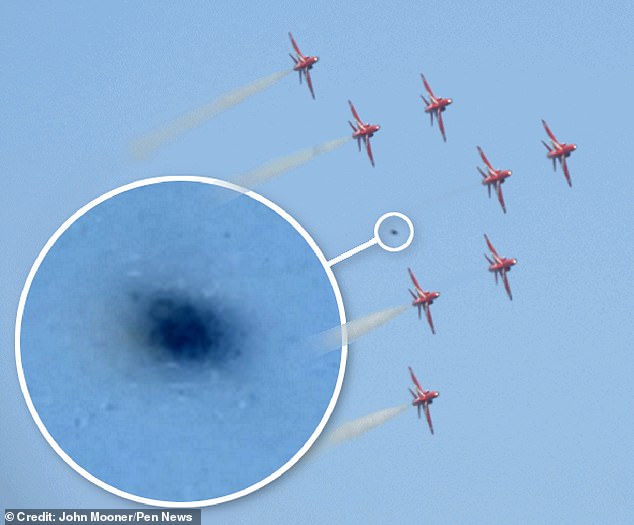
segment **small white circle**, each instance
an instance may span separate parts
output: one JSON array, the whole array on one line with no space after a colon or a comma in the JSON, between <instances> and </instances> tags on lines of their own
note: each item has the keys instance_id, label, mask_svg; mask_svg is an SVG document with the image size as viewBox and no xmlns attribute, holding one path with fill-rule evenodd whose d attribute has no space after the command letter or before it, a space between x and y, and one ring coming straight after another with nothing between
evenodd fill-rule
<instances>
[{"instance_id":1,"label":"small white circle","mask_svg":"<svg viewBox=\"0 0 634 525\"><path fill-rule=\"evenodd\" d=\"M404 250L412 243L414 235L414 227L411 219L402 213L398 212L389 212L382 215L376 222L374 228L374 238L379 246L383 249L390 252L398 252ZM409 234L404 243L399 246L393 247L388 245L381 240L379 230L381 225L387 218L396 217L404 221L407 225L409 229Z\"/></svg>"}]
</instances>

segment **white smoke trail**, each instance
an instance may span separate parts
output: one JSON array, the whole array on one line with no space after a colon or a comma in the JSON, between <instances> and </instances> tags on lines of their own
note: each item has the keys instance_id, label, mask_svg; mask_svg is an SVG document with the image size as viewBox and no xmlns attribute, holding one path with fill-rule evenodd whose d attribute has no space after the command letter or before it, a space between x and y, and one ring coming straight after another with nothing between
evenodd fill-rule
<instances>
[{"instance_id":1,"label":"white smoke trail","mask_svg":"<svg viewBox=\"0 0 634 525\"><path fill-rule=\"evenodd\" d=\"M324 440L326 445L336 445L342 442L356 438L365 433L385 423L401 413L409 407L408 403L400 406L385 409L372 413L352 421L343 424L324 434Z\"/></svg>"},{"instance_id":2,"label":"white smoke trail","mask_svg":"<svg viewBox=\"0 0 634 525\"><path fill-rule=\"evenodd\" d=\"M333 350L337 350L341 348L342 343L349 343L353 341L374 329L386 323L399 315L409 308L409 304L383 310L349 322L343 325L338 326L318 334L313 340L311 345L319 355Z\"/></svg>"},{"instance_id":3,"label":"white smoke trail","mask_svg":"<svg viewBox=\"0 0 634 525\"><path fill-rule=\"evenodd\" d=\"M240 103L249 97L264 90L292 72L292 69L278 72L236 89L199 108L188 113L167 124L160 129L136 140L131 147L131 155L138 160L142 160L146 158L158 148L163 145L203 122Z\"/></svg>"},{"instance_id":4,"label":"white smoke trail","mask_svg":"<svg viewBox=\"0 0 634 525\"><path fill-rule=\"evenodd\" d=\"M243 187L251 189L261 183L273 178L310 161L319 155L331 151L352 140L352 136L348 136L329 141L291 154L271 161L252 171L239 176L234 182Z\"/></svg>"}]
</instances>

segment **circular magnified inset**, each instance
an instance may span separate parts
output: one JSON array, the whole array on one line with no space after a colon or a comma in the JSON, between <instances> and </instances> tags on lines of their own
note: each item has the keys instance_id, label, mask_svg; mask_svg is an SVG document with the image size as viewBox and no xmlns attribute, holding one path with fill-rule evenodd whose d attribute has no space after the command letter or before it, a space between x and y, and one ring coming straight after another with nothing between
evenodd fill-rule
<instances>
[{"instance_id":1,"label":"circular magnified inset","mask_svg":"<svg viewBox=\"0 0 634 525\"><path fill-rule=\"evenodd\" d=\"M374 231L374 237L381 248L387 251L396 252L404 250L412 243L414 234L414 229L412 221L405 215L399 212L388 212L381 216L375 224Z\"/></svg>"},{"instance_id":2,"label":"circular magnified inset","mask_svg":"<svg viewBox=\"0 0 634 525\"><path fill-rule=\"evenodd\" d=\"M112 191L82 208L53 235L37 258L21 296L16 327L16 358L21 386L33 418L54 450L80 474L110 492L141 503L178 507L211 505L240 497L262 487L290 468L315 441L333 410L343 379L347 349L307 360L308 342L313 335L346 321L339 288L322 252L304 229L284 211L257 194L222 181L200 177L163 177L141 181Z\"/></svg>"}]
</instances>

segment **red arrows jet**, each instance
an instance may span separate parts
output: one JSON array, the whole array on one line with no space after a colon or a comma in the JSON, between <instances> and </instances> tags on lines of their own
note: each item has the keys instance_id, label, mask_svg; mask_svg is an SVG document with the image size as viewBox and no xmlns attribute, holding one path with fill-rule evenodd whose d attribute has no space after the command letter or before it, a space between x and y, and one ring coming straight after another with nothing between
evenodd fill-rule
<instances>
[{"instance_id":1,"label":"red arrows jet","mask_svg":"<svg viewBox=\"0 0 634 525\"><path fill-rule=\"evenodd\" d=\"M556 138L549 128L546 122L542 118L542 123L551 141L551 146L542 140L542 142L547 149L548 150L547 157L553 161L553 168L556 172L556 161L559 160L566 179L569 186L573 186L571 180L567 165L566 160L570 155L572 151L576 150L577 145L573 144L560 143Z\"/></svg>"},{"instance_id":2,"label":"red arrows jet","mask_svg":"<svg viewBox=\"0 0 634 525\"><path fill-rule=\"evenodd\" d=\"M496 190L499 201L504 213L506 213L506 209L501 186L505 181L506 178L510 177L512 173L511 170L498 170L494 168L488 160L480 146L476 147L480 155L487 168L487 174L479 167L477 168L483 178L482 184L487 186L489 197L491 197L491 190L492 186Z\"/></svg>"},{"instance_id":3,"label":"red arrows jet","mask_svg":"<svg viewBox=\"0 0 634 525\"><path fill-rule=\"evenodd\" d=\"M419 284L410 268L408 268L408 271L415 288L415 292L408 289L414 300L411 305L418 307L418 316L420 320L422 317L422 310L424 309L430 327L433 334L435 334L435 331L430 310L430 305L434 303L432 302L440 296L439 292L424 291Z\"/></svg>"},{"instance_id":4,"label":"red arrows jet","mask_svg":"<svg viewBox=\"0 0 634 525\"><path fill-rule=\"evenodd\" d=\"M439 396L439 392L435 391L424 390L421 386L413 372L412 368L408 367L412 379L416 388L416 393L410 387L409 390L413 397L412 405L417 407L418 415L419 419L421 416L421 406L423 409L432 435L434 434L433 426L430 414L429 406L435 398Z\"/></svg>"},{"instance_id":5,"label":"red arrows jet","mask_svg":"<svg viewBox=\"0 0 634 525\"><path fill-rule=\"evenodd\" d=\"M506 291L510 299L512 300L512 295L507 276L507 274L517 262L517 259L511 258L501 257L494 248L486 234L484 234L485 239L492 256L493 260L485 254L486 259L490 265L488 269L490 272L494 272L496 284L498 283L498 274L502 276Z\"/></svg>"},{"instance_id":6,"label":"red arrows jet","mask_svg":"<svg viewBox=\"0 0 634 525\"><path fill-rule=\"evenodd\" d=\"M293 69L299 73L300 85L302 81L302 75L305 76L307 84L311 93L313 100L315 97L310 74L310 70L319 59L317 56L304 56L298 47L291 33L289 31L289 36L296 53L296 56L289 54L295 64Z\"/></svg>"},{"instance_id":7,"label":"red arrows jet","mask_svg":"<svg viewBox=\"0 0 634 525\"><path fill-rule=\"evenodd\" d=\"M446 142L446 138L442 114L445 110L447 106L453 102L451 98L441 98L434 95L430 87L423 74L421 76L424 86L428 93L430 98L429 102L422 94L421 97L426 105L425 112L430 114L431 123L433 127L434 114L436 116L438 121L440 130L444 141Z\"/></svg>"},{"instance_id":8,"label":"red arrows jet","mask_svg":"<svg viewBox=\"0 0 634 525\"><path fill-rule=\"evenodd\" d=\"M377 124L363 123L350 99L349 102L350 108L356 123L356 127L352 122L348 121L353 131L352 137L357 140L359 151L361 150L361 141L363 141L366 147L367 153L373 167L375 165L371 148L370 139L381 127Z\"/></svg>"}]
</instances>

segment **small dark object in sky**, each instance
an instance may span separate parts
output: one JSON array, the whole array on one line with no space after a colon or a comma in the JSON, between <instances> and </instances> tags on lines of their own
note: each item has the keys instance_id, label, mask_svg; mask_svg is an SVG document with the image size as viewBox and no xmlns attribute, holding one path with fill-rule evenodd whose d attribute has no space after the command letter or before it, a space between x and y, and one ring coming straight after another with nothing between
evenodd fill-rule
<instances>
[{"instance_id":1,"label":"small dark object in sky","mask_svg":"<svg viewBox=\"0 0 634 525\"><path fill-rule=\"evenodd\" d=\"M390 232L392 235L397 235L398 233L398 231L394 229L391 229Z\"/></svg>"},{"instance_id":2,"label":"small dark object in sky","mask_svg":"<svg viewBox=\"0 0 634 525\"><path fill-rule=\"evenodd\" d=\"M149 323L149 341L152 346L159 347L167 353L173 359L180 362L200 362L221 363L235 355L230 339L230 331L224 320L207 305L202 305L186 297L170 294L162 294L149 301L146 312Z\"/></svg>"}]
</instances>

